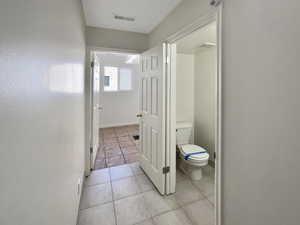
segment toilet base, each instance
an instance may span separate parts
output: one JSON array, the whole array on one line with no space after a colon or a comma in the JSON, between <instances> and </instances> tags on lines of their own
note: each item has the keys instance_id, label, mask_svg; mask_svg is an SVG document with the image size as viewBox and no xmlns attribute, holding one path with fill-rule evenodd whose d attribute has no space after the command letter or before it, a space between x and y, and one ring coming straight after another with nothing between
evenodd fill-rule
<instances>
[{"instance_id":1,"label":"toilet base","mask_svg":"<svg viewBox=\"0 0 300 225\"><path fill-rule=\"evenodd\" d=\"M181 159L180 161L180 165L179 166L180 170L188 176L193 180L201 180L202 178L202 170L201 166L194 166L189 164L185 162Z\"/></svg>"}]
</instances>

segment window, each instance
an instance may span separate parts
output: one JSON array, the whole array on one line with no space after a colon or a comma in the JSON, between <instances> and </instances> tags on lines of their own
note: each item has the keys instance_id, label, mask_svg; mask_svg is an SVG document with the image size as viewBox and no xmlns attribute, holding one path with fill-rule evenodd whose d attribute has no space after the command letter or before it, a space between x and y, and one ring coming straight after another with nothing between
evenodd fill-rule
<instances>
[{"instance_id":1,"label":"window","mask_svg":"<svg viewBox=\"0 0 300 225\"><path fill-rule=\"evenodd\" d=\"M104 67L104 91L117 91L118 89L118 68L116 67Z\"/></svg>"},{"instance_id":2,"label":"window","mask_svg":"<svg viewBox=\"0 0 300 225\"><path fill-rule=\"evenodd\" d=\"M132 70L128 68L122 68L105 66L104 69L104 79L103 77L104 91L110 92L108 91L127 91L132 90Z\"/></svg>"},{"instance_id":3,"label":"window","mask_svg":"<svg viewBox=\"0 0 300 225\"><path fill-rule=\"evenodd\" d=\"M130 90L132 89L131 85L132 87L132 76L131 71L130 69L122 68L120 70L120 90Z\"/></svg>"}]
</instances>

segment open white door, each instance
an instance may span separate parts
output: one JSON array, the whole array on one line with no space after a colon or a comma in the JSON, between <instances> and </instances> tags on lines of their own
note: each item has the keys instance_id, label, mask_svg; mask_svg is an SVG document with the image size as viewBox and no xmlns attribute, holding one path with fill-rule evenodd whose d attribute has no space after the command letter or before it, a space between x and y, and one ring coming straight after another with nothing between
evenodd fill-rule
<instances>
[{"instance_id":1,"label":"open white door","mask_svg":"<svg viewBox=\"0 0 300 225\"><path fill-rule=\"evenodd\" d=\"M96 56L93 57L92 68L92 118L92 135L91 146L92 144L92 149L90 157L91 157L91 168L94 168L94 165L97 153L99 146L99 123L100 119L99 117L100 115L99 110L101 109L99 104L100 98L100 76L99 63Z\"/></svg>"},{"instance_id":2,"label":"open white door","mask_svg":"<svg viewBox=\"0 0 300 225\"><path fill-rule=\"evenodd\" d=\"M140 65L141 69L140 84L140 147L141 151L140 162L141 166L145 172L152 181L161 194L165 194L166 173L168 169L165 167L166 163L165 161L166 157L165 138L165 125L166 83L166 45L162 44L145 52L141 56Z\"/></svg>"}]
</instances>

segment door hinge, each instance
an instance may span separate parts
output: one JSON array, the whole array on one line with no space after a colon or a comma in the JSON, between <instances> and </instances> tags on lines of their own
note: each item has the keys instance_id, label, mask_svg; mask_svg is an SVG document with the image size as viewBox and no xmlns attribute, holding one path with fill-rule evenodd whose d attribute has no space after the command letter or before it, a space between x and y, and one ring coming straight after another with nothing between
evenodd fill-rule
<instances>
[{"instance_id":1,"label":"door hinge","mask_svg":"<svg viewBox=\"0 0 300 225\"><path fill-rule=\"evenodd\" d=\"M94 62L91 62L91 66L93 69L94 65Z\"/></svg>"},{"instance_id":2,"label":"door hinge","mask_svg":"<svg viewBox=\"0 0 300 225\"><path fill-rule=\"evenodd\" d=\"M166 174L170 172L170 167L168 165L167 167L163 167L163 174Z\"/></svg>"},{"instance_id":3,"label":"door hinge","mask_svg":"<svg viewBox=\"0 0 300 225\"><path fill-rule=\"evenodd\" d=\"M170 57L168 56L166 56L166 64L169 64L170 62Z\"/></svg>"},{"instance_id":4,"label":"door hinge","mask_svg":"<svg viewBox=\"0 0 300 225\"><path fill-rule=\"evenodd\" d=\"M93 151L93 147L90 147L90 152L92 155Z\"/></svg>"},{"instance_id":5,"label":"door hinge","mask_svg":"<svg viewBox=\"0 0 300 225\"><path fill-rule=\"evenodd\" d=\"M213 6L217 7L222 1L223 0L211 0L210 5Z\"/></svg>"}]
</instances>

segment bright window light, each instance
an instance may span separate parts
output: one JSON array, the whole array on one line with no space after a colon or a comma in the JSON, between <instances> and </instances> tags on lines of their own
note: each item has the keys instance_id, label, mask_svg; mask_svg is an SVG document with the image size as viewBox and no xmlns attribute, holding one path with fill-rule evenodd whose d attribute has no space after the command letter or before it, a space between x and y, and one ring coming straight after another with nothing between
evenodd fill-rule
<instances>
[{"instance_id":1,"label":"bright window light","mask_svg":"<svg viewBox=\"0 0 300 225\"><path fill-rule=\"evenodd\" d=\"M121 68L120 71L120 90L131 90L132 88L132 71L129 69L125 68Z\"/></svg>"},{"instance_id":2,"label":"bright window light","mask_svg":"<svg viewBox=\"0 0 300 225\"><path fill-rule=\"evenodd\" d=\"M117 91L128 91L132 90L132 70L129 68L121 68L108 66L104 66L103 84L105 93L106 92Z\"/></svg>"},{"instance_id":3,"label":"bright window light","mask_svg":"<svg viewBox=\"0 0 300 225\"><path fill-rule=\"evenodd\" d=\"M118 89L118 68L116 67L106 67L108 66L104 67L104 91L117 91Z\"/></svg>"}]
</instances>

